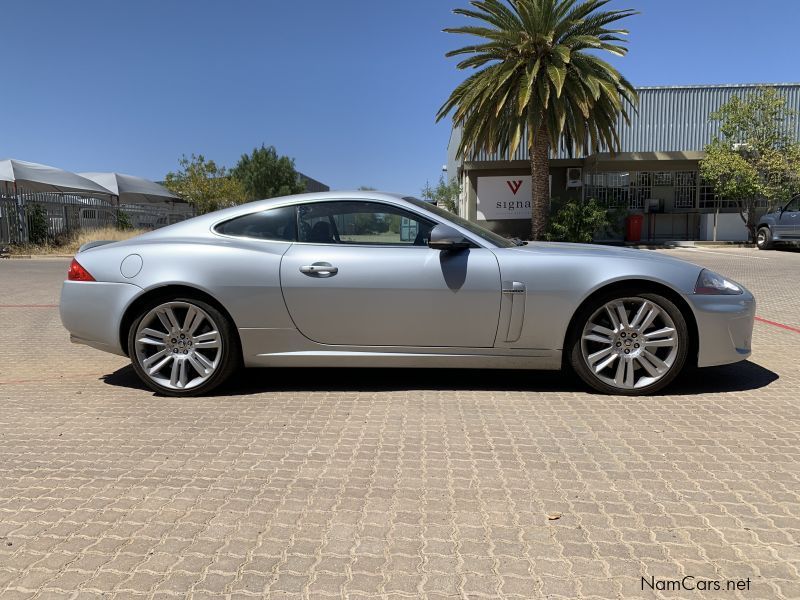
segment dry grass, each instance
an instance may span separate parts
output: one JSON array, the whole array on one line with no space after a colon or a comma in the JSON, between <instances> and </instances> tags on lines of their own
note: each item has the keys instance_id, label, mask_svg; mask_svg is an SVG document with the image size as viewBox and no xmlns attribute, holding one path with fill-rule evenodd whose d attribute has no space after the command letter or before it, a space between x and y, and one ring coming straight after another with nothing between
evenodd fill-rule
<instances>
[{"instance_id":1,"label":"dry grass","mask_svg":"<svg viewBox=\"0 0 800 600\"><path fill-rule=\"evenodd\" d=\"M84 244L93 241L122 241L144 233L148 230L140 229L121 230L111 227L100 229L80 231L70 242L65 248L69 248L71 252L76 252L79 247Z\"/></svg>"},{"instance_id":2,"label":"dry grass","mask_svg":"<svg viewBox=\"0 0 800 600\"><path fill-rule=\"evenodd\" d=\"M31 255L50 255L75 254L80 246L88 242L101 240L120 241L139 235L147 231L142 229L120 230L113 227L77 231L62 244L23 244L10 246L12 254Z\"/></svg>"}]
</instances>

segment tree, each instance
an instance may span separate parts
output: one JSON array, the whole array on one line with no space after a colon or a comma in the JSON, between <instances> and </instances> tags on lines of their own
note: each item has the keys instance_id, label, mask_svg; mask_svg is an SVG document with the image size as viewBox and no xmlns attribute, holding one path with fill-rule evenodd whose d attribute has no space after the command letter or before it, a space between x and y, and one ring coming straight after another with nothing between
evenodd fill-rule
<instances>
[{"instance_id":1,"label":"tree","mask_svg":"<svg viewBox=\"0 0 800 600\"><path fill-rule=\"evenodd\" d=\"M563 202L554 199L554 212L553 217L550 221L546 239L553 241L583 243L592 243L595 232L602 231L606 232L613 229L615 216L595 200L591 199L584 201L574 199Z\"/></svg>"},{"instance_id":2,"label":"tree","mask_svg":"<svg viewBox=\"0 0 800 600\"><path fill-rule=\"evenodd\" d=\"M231 177L228 171L223 167L219 166L212 160L206 160L204 156L192 154L191 157L183 156L179 161L180 169L177 173L171 172L166 175L164 185L180 197L193 205L198 214L203 214L245 202L246 198L245 190L239 181Z\"/></svg>"},{"instance_id":3,"label":"tree","mask_svg":"<svg viewBox=\"0 0 800 600\"><path fill-rule=\"evenodd\" d=\"M774 203L788 201L798 190L798 179L800 175L800 145L792 132L793 122L797 115L786 106L786 99L773 88L762 87L746 95L744 99L735 96L711 115L711 120L719 122L719 135L705 148L707 155L700 163L700 174L714 185L715 193L720 198L736 201L741 217L747 228L751 240L755 239L757 202L764 199Z\"/></svg>"},{"instance_id":4,"label":"tree","mask_svg":"<svg viewBox=\"0 0 800 600\"><path fill-rule=\"evenodd\" d=\"M462 191L461 186L457 178L453 178L448 182L444 175L440 175L439 181L436 187L431 187L428 181L421 192L423 199L432 202L438 206L440 206L453 213L458 215L458 202Z\"/></svg>"},{"instance_id":5,"label":"tree","mask_svg":"<svg viewBox=\"0 0 800 600\"><path fill-rule=\"evenodd\" d=\"M255 148L250 155L244 153L231 171L231 175L242 183L249 200L264 199L301 193L305 191L305 184L300 181L299 175L295 168L293 159L285 156L279 156L274 146L266 147L262 144L261 148Z\"/></svg>"},{"instance_id":6,"label":"tree","mask_svg":"<svg viewBox=\"0 0 800 600\"><path fill-rule=\"evenodd\" d=\"M549 207L549 153L561 143L571 154L580 148L586 153L606 147L613 152L620 148L616 125L619 114L628 122L627 108L636 106L637 98L634 88L617 70L597 55L600 50L624 57L627 51L624 38L628 31L607 27L635 13L631 10L600 11L609 0L472 0L472 9L456 9L453 13L477 20L480 24L444 29L448 33L464 34L480 38L477 42L447 53L447 57L470 55L456 65L460 69L478 70L456 87L437 114L437 122L452 113L453 127L462 126L462 137L458 150L459 157L472 156L479 151L515 153L527 131L527 149L530 157L532 184L532 238L542 240L547 230Z\"/></svg>"}]
</instances>

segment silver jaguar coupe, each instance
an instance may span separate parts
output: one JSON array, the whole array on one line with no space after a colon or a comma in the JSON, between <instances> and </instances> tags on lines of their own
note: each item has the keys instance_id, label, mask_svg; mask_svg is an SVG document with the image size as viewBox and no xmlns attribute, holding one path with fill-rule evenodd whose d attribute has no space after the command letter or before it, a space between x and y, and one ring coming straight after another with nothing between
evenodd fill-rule
<instances>
[{"instance_id":1,"label":"silver jaguar coupe","mask_svg":"<svg viewBox=\"0 0 800 600\"><path fill-rule=\"evenodd\" d=\"M438 367L520 369L571 369L590 387L608 394L644 395L664 388L684 369L734 363L750 356L755 300L741 285L695 265L649 252L598 246L508 240L437 207L414 198L374 192L334 192L259 201L205 215L122 242L85 244L72 262L61 295L60 316L73 341L129 357L141 380L160 394L182 396L207 394L241 367Z\"/></svg>"}]
</instances>

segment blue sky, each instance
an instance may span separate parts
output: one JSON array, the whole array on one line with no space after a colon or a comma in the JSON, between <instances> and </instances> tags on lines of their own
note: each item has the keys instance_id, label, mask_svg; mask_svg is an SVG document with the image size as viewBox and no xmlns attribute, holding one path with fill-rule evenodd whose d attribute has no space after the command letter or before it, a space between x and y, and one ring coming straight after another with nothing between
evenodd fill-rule
<instances>
[{"instance_id":1,"label":"blue sky","mask_svg":"<svg viewBox=\"0 0 800 600\"><path fill-rule=\"evenodd\" d=\"M462 22L450 12L467 0L307 0L129 1L124 3L93 0L74 2L27 0L2 3L3 76L0 97L0 156L45 163L75 171L121 171L158 180L176 167L180 155L196 152L231 167L241 154L264 142L295 158L298 169L338 190L364 185L416 194L427 180L435 181L446 158L449 123L435 124L435 112L463 75L443 53L464 41L440 29ZM796 35L800 6L797 0L771 0L761 3L744 0L613 0L612 7L638 9L643 13L629 20L630 54L613 62L637 85L800 81Z\"/></svg>"}]
</instances>

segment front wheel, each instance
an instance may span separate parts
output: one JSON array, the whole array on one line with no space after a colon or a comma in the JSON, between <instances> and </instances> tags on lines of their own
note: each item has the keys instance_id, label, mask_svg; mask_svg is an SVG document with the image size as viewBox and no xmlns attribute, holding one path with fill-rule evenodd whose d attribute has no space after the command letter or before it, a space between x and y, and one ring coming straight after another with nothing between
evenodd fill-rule
<instances>
[{"instance_id":1,"label":"front wheel","mask_svg":"<svg viewBox=\"0 0 800 600\"><path fill-rule=\"evenodd\" d=\"M129 330L128 347L134 369L142 381L149 387L159 393L170 396L195 396L207 393L224 382L239 365L240 353L232 324L218 309L200 300L185 298L157 301L142 311Z\"/></svg>"},{"instance_id":2,"label":"front wheel","mask_svg":"<svg viewBox=\"0 0 800 600\"><path fill-rule=\"evenodd\" d=\"M774 244L772 240L772 235L770 229L767 227L763 227L758 230L756 237L756 244L759 250L768 250L773 248Z\"/></svg>"},{"instance_id":3,"label":"front wheel","mask_svg":"<svg viewBox=\"0 0 800 600\"><path fill-rule=\"evenodd\" d=\"M605 295L580 311L577 315L569 353L570 365L586 384L603 393L622 395L644 395L653 393L670 384L684 367L690 344L689 332L684 316L675 304L661 295L649 293L621 294L617 292Z\"/></svg>"}]
</instances>

